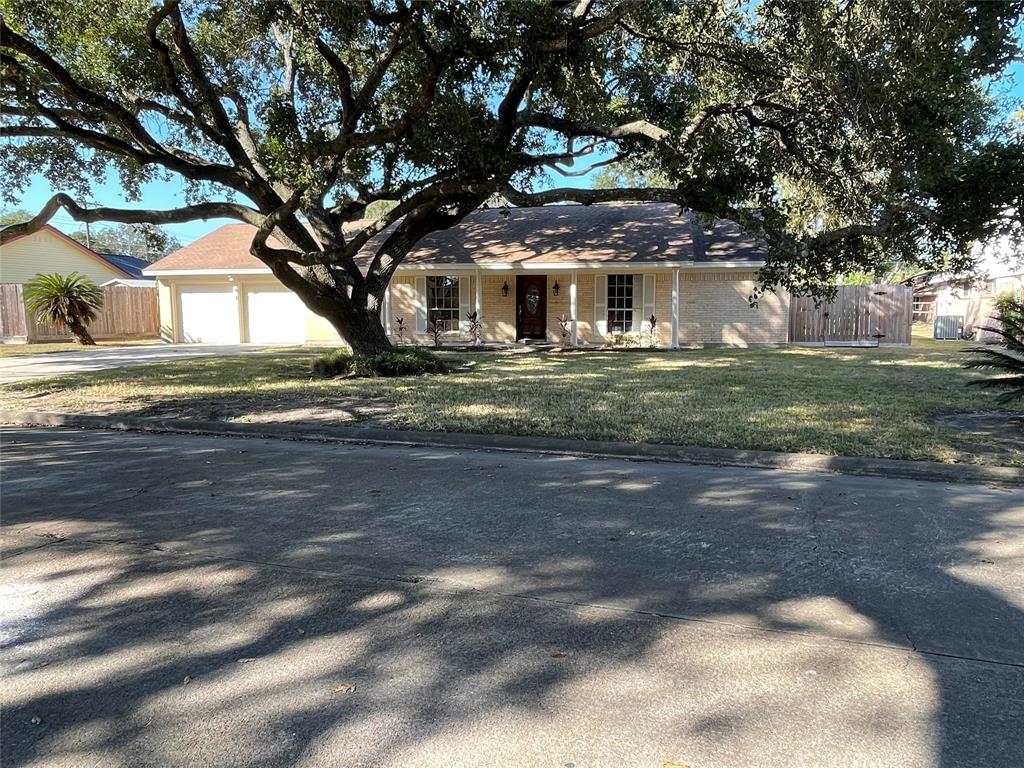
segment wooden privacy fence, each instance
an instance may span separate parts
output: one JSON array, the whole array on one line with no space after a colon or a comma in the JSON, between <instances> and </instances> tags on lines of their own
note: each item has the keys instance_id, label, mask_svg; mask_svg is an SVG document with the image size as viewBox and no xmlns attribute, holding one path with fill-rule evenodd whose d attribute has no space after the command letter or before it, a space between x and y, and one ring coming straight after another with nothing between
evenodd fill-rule
<instances>
[{"instance_id":1,"label":"wooden privacy fence","mask_svg":"<svg viewBox=\"0 0 1024 768\"><path fill-rule=\"evenodd\" d=\"M159 314L156 288L111 285L103 288L104 298L103 307L96 318L88 327L90 333L96 340L120 340L157 338L159 334ZM59 332L51 325L39 323L26 311L23 295L23 286L19 284L0 284L0 337L5 341L16 341L39 342L69 340L74 337L67 331Z\"/></svg>"},{"instance_id":2,"label":"wooden privacy fence","mask_svg":"<svg viewBox=\"0 0 1024 768\"><path fill-rule=\"evenodd\" d=\"M796 344L831 346L881 346L910 344L913 304L912 290L908 287L894 285L838 286L834 301L816 305L812 297L792 297L790 305L790 342Z\"/></svg>"},{"instance_id":3,"label":"wooden privacy fence","mask_svg":"<svg viewBox=\"0 0 1024 768\"><path fill-rule=\"evenodd\" d=\"M0 284L0 338L7 339L25 339L28 334L24 302L22 296L22 286L18 284Z\"/></svg>"}]
</instances>

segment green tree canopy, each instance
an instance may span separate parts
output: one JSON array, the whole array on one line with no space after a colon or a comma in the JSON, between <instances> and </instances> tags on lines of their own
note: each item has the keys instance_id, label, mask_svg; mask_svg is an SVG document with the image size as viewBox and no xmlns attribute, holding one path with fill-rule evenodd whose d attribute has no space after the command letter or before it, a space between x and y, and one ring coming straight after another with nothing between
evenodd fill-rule
<instances>
[{"instance_id":1,"label":"green tree canopy","mask_svg":"<svg viewBox=\"0 0 1024 768\"><path fill-rule=\"evenodd\" d=\"M16 209L6 210L0 213L0 227L5 227L12 224L24 223L32 219L34 214L22 208L14 208Z\"/></svg>"},{"instance_id":2,"label":"green tree canopy","mask_svg":"<svg viewBox=\"0 0 1024 768\"><path fill-rule=\"evenodd\" d=\"M378 318L382 294L402 258L427 233L453 225L497 192L516 205L625 200L669 201L702 214L732 218L764 239L770 251L763 282L802 291L842 273L871 272L880 259L965 265L972 241L1004 234L1022 240L1024 168L1020 125L997 97L1000 76L1021 50L1015 34L1023 1L905 3L876 0L825 2L770 0L749 3L594 0L565 2L242 0L104 0L0 0L4 100L0 164L5 202L14 202L31 175L43 174L58 193L27 227L37 226L60 207L81 220L160 224L223 216L255 224L252 252L361 352L389 348ZM129 210L80 206L95 179L113 171L131 195L145 182L176 175L188 183L189 204L172 210ZM625 162L652 183L635 185L626 177L601 190L557 187L559 176L578 173L596 158ZM379 200L398 201L374 222L354 224Z\"/></svg>"},{"instance_id":3,"label":"green tree canopy","mask_svg":"<svg viewBox=\"0 0 1024 768\"><path fill-rule=\"evenodd\" d=\"M657 170L649 170L627 161L613 161L599 169L594 177L594 189L609 189L625 187L667 187L672 183L665 173Z\"/></svg>"}]
</instances>

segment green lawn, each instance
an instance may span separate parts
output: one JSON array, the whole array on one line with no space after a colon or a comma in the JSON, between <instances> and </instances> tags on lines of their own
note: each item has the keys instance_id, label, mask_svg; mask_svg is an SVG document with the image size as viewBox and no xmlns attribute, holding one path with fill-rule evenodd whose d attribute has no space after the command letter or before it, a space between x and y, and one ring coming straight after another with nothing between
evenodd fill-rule
<instances>
[{"instance_id":1,"label":"green lawn","mask_svg":"<svg viewBox=\"0 0 1024 768\"><path fill-rule=\"evenodd\" d=\"M990 393L964 385L978 374L962 370L964 344L917 339L913 349L729 349L670 352L488 353L452 355L464 365L454 374L393 380L311 380L308 373L315 351L178 361L6 386L0 393L2 405L40 410L151 414L245 420L368 420L388 426L434 430L508 433L922 459L1024 464L1024 449L1018 444L1007 452L1005 439L970 436L974 456L965 450L966 440L956 431L935 426L932 419L939 414L999 410ZM999 444L1004 452L995 459L984 453Z\"/></svg>"}]
</instances>

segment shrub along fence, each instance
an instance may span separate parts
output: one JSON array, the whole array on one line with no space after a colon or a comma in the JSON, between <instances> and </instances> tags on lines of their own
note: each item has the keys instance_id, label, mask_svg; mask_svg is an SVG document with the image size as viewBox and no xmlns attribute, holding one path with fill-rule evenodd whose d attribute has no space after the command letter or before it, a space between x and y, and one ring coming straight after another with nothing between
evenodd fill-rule
<instances>
[{"instance_id":1,"label":"shrub along fence","mask_svg":"<svg viewBox=\"0 0 1024 768\"><path fill-rule=\"evenodd\" d=\"M103 307L96 318L88 327L90 333L96 340L125 340L159 338L159 312L156 288L112 285L103 288L104 298ZM23 295L23 286L19 284L0 284L0 340L7 342L39 342L72 340L73 336L67 331L60 332L49 324L39 323L26 311Z\"/></svg>"},{"instance_id":2,"label":"shrub along fence","mask_svg":"<svg viewBox=\"0 0 1024 768\"><path fill-rule=\"evenodd\" d=\"M811 346L889 346L910 344L913 306L913 294L911 288L905 286L877 284L838 286L834 301L816 305L812 297L793 297L790 304L790 343Z\"/></svg>"}]
</instances>

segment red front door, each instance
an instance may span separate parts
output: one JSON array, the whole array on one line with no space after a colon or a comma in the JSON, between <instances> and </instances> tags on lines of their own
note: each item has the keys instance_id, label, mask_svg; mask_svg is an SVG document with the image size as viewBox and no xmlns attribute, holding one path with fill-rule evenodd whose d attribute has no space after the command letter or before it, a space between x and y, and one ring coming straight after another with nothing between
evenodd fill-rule
<instances>
[{"instance_id":1,"label":"red front door","mask_svg":"<svg viewBox=\"0 0 1024 768\"><path fill-rule=\"evenodd\" d=\"M516 317L517 339L546 339L546 292L547 280L546 275L519 275L516 281Z\"/></svg>"}]
</instances>

